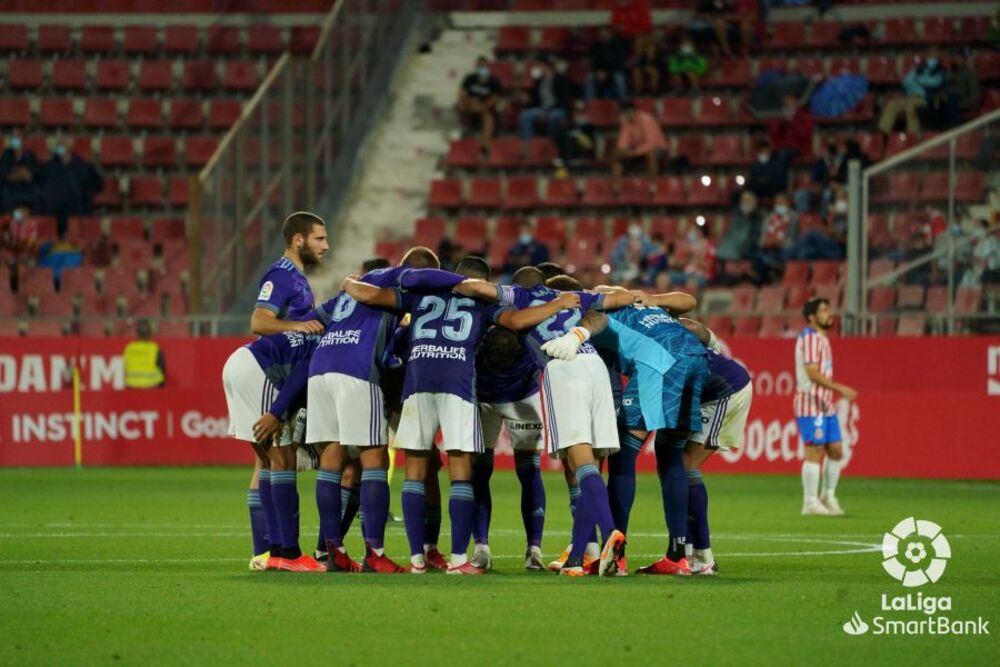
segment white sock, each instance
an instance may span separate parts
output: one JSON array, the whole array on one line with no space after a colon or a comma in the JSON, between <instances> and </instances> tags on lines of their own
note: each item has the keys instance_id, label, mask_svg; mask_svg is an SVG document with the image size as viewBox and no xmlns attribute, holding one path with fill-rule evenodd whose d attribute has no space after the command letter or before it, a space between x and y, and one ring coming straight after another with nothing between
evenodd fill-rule
<instances>
[{"instance_id":1,"label":"white sock","mask_svg":"<svg viewBox=\"0 0 1000 667\"><path fill-rule=\"evenodd\" d=\"M592 558L599 558L601 553L600 545L595 542L589 542L586 547L585 552L585 556Z\"/></svg>"},{"instance_id":2,"label":"white sock","mask_svg":"<svg viewBox=\"0 0 1000 667\"><path fill-rule=\"evenodd\" d=\"M382 556L384 553L384 548L376 548L372 547L372 552L377 556Z\"/></svg>"},{"instance_id":3,"label":"white sock","mask_svg":"<svg viewBox=\"0 0 1000 667\"><path fill-rule=\"evenodd\" d=\"M812 502L817 500L820 478L821 465L817 462L803 461L801 470L801 474L803 490L803 498L806 503Z\"/></svg>"},{"instance_id":4,"label":"white sock","mask_svg":"<svg viewBox=\"0 0 1000 667\"><path fill-rule=\"evenodd\" d=\"M685 544L685 556L690 559L690 558L694 557L695 553L695 548L694 550L693 544Z\"/></svg>"},{"instance_id":5,"label":"white sock","mask_svg":"<svg viewBox=\"0 0 1000 667\"><path fill-rule=\"evenodd\" d=\"M830 496L835 496L836 487L839 480L841 468L841 461L832 459L827 455L824 465L824 492Z\"/></svg>"},{"instance_id":6,"label":"white sock","mask_svg":"<svg viewBox=\"0 0 1000 667\"><path fill-rule=\"evenodd\" d=\"M411 563L415 568L421 569L426 566L424 555L420 554L411 555Z\"/></svg>"},{"instance_id":7,"label":"white sock","mask_svg":"<svg viewBox=\"0 0 1000 667\"><path fill-rule=\"evenodd\" d=\"M437 549L437 544L424 544L424 550L425 554Z\"/></svg>"},{"instance_id":8,"label":"white sock","mask_svg":"<svg viewBox=\"0 0 1000 667\"><path fill-rule=\"evenodd\" d=\"M712 563L714 559L713 553L711 548L705 548L707 549L697 550L696 554L699 560L704 563Z\"/></svg>"},{"instance_id":9,"label":"white sock","mask_svg":"<svg viewBox=\"0 0 1000 667\"><path fill-rule=\"evenodd\" d=\"M460 567L466 563L468 559L466 554L456 554L452 553L451 556L450 566L454 568Z\"/></svg>"}]
</instances>

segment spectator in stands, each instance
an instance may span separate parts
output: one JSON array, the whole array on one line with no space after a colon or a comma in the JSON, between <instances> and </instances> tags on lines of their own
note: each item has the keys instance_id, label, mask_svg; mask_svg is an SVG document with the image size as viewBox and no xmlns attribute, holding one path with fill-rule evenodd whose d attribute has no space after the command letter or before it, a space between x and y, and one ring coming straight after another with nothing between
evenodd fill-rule
<instances>
[{"instance_id":1,"label":"spectator in stands","mask_svg":"<svg viewBox=\"0 0 1000 667\"><path fill-rule=\"evenodd\" d=\"M818 208L823 216L829 200L829 188L832 181L839 172L841 164L846 162L846 146L843 139L831 135L821 150L820 154L811 167L809 183L795 190L794 195L795 207L798 212L805 212Z\"/></svg>"},{"instance_id":2,"label":"spectator in stands","mask_svg":"<svg viewBox=\"0 0 1000 667\"><path fill-rule=\"evenodd\" d=\"M696 225L689 230L684 243L679 245L671 256L670 281L672 285L682 285L692 289L704 289L715 277L716 249L710 238L709 227L705 225Z\"/></svg>"},{"instance_id":3,"label":"spectator in stands","mask_svg":"<svg viewBox=\"0 0 1000 667\"><path fill-rule=\"evenodd\" d=\"M980 82L974 70L969 64L965 54L959 53L954 55L951 61L944 92L945 100L941 129L946 130L961 124L964 117L975 114L980 109L981 97Z\"/></svg>"},{"instance_id":4,"label":"spectator in stands","mask_svg":"<svg viewBox=\"0 0 1000 667\"><path fill-rule=\"evenodd\" d=\"M69 216L92 214L94 198L103 186L103 180L94 165L73 152L67 138L59 137L50 160L43 166L39 178L41 194L41 211L56 218L60 238L65 236Z\"/></svg>"},{"instance_id":5,"label":"spectator in stands","mask_svg":"<svg viewBox=\"0 0 1000 667\"><path fill-rule=\"evenodd\" d=\"M650 39L638 50L629 64L633 95L656 95L660 90L662 73L667 69L663 51L654 39Z\"/></svg>"},{"instance_id":6,"label":"spectator in stands","mask_svg":"<svg viewBox=\"0 0 1000 667\"><path fill-rule=\"evenodd\" d=\"M10 276L10 287L11 291L17 291L19 285L20 269L21 265L29 265L33 263L38 251L39 238L39 232L37 219L30 217L30 211L27 206L19 205L13 209L10 214L0 216L0 259L8 265Z\"/></svg>"},{"instance_id":7,"label":"spectator in stands","mask_svg":"<svg viewBox=\"0 0 1000 667\"><path fill-rule=\"evenodd\" d=\"M721 54L727 57L732 56L732 48L731 43L733 36L730 31L729 18L732 12L732 7L727 0L701 0L697 6L694 16L687 29L693 40L700 46L710 48L715 55Z\"/></svg>"},{"instance_id":8,"label":"spectator in stands","mask_svg":"<svg viewBox=\"0 0 1000 667\"><path fill-rule=\"evenodd\" d=\"M484 150L489 141L494 137L497 119L496 112L502 89L499 79L491 73L488 60L484 57L478 57L475 71L466 75L462 83L456 108L461 121L467 131L479 130L481 143Z\"/></svg>"},{"instance_id":9,"label":"spectator in stands","mask_svg":"<svg viewBox=\"0 0 1000 667\"><path fill-rule=\"evenodd\" d=\"M152 340L152 331L149 321L143 319L138 322L136 326L137 339L129 342L124 348L123 357L125 376L125 383L128 388L142 389L147 388L160 388L165 386L166 376L165 359L162 351L156 342Z\"/></svg>"},{"instance_id":10,"label":"spectator in stands","mask_svg":"<svg viewBox=\"0 0 1000 667\"><path fill-rule=\"evenodd\" d=\"M622 105L619 123L620 127L611 159L611 164L616 190L620 185L618 181L624 172L625 160L645 160L649 176L657 176L661 158L665 156L668 146L657 119L650 113L636 108L633 103L627 102Z\"/></svg>"},{"instance_id":11,"label":"spectator in stands","mask_svg":"<svg viewBox=\"0 0 1000 667\"><path fill-rule=\"evenodd\" d=\"M716 254L719 260L728 261L749 260L753 257L760 239L763 221L761 213L758 209L758 199L752 190L744 190L740 195L738 205L726 230L718 246Z\"/></svg>"},{"instance_id":12,"label":"spectator in stands","mask_svg":"<svg viewBox=\"0 0 1000 667\"><path fill-rule=\"evenodd\" d=\"M887 135L892 131L900 115L906 115L906 133L915 133L920 131L921 125L918 112L936 103L938 95L942 90L945 82L946 71L939 59L939 53L937 47L931 47L927 58L913 67L904 77L903 86L906 96L888 101L879 119L879 129Z\"/></svg>"},{"instance_id":13,"label":"spectator in stands","mask_svg":"<svg viewBox=\"0 0 1000 667\"><path fill-rule=\"evenodd\" d=\"M769 199L779 192L785 192L788 184L788 163L787 159L773 150L769 139L761 138L756 142L757 156L755 161L751 168L747 188L759 198Z\"/></svg>"},{"instance_id":14,"label":"spectator in stands","mask_svg":"<svg viewBox=\"0 0 1000 667\"><path fill-rule=\"evenodd\" d=\"M0 212L9 213L19 206L26 206L31 212L37 208L37 187L36 182L39 170L38 160L33 152L25 147L20 132L15 131L9 139L6 148L0 156Z\"/></svg>"},{"instance_id":15,"label":"spectator in stands","mask_svg":"<svg viewBox=\"0 0 1000 667\"><path fill-rule=\"evenodd\" d=\"M599 99L616 99L621 102L629 98L626 77L626 66L629 59L629 47L625 40L614 34L610 28L602 27L599 32L599 37L590 48L590 69L585 82L585 96L586 100Z\"/></svg>"},{"instance_id":16,"label":"spectator in stands","mask_svg":"<svg viewBox=\"0 0 1000 667\"><path fill-rule=\"evenodd\" d=\"M771 213L767 215L763 225L759 246L753 260L753 269L760 283L769 283L780 274L784 259L798 233L798 214L791 209L788 196L782 192L775 196Z\"/></svg>"},{"instance_id":17,"label":"spectator in stands","mask_svg":"<svg viewBox=\"0 0 1000 667\"><path fill-rule=\"evenodd\" d=\"M786 253L786 258L794 260L843 260L846 254L848 203L847 194L843 188L833 185L834 198L833 204L827 216L823 217L823 226L809 229L790 245Z\"/></svg>"},{"instance_id":18,"label":"spectator in stands","mask_svg":"<svg viewBox=\"0 0 1000 667\"><path fill-rule=\"evenodd\" d=\"M769 123L767 130L772 147L786 162L799 157L807 158L811 156L814 128L813 118L806 105L800 104L800 100L792 94L783 96L782 117Z\"/></svg>"},{"instance_id":19,"label":"spectator in stands","mask_svg":"<svg viewBox=\"0 0 1000 667\"><path fill-rule=\"evenodd\" d=\"M1000 237L997 229L991 229L989 223L986 219L979 219L973 234L978 238L973 248L970 267L963 275L960 286L975 288L981 287L985 284L1000 284Z\"/></svg>"},{"instance_id":20,"label":"spectator in stands","mask_svg":"<svg viewBox=\"0 0 1000 667\"><path fill-rule=\"evenodd\" d=\"M650 255L655 253L656 249L638 221L634 221L629 224L626 233L617 239L611 255L612 279L621 285L631 283L639 279Z\"/></svg>"},{"instance_id":21,"label":"spectator in stands","mask_svg":"<svg viewBox=\"0 0 1000 667\"><path fill-rule=\"evenodd\" d=\"M534 236L533 227L527 221L520 226L518 242L508 250L504 263L504 273L510 275L522 267L541 264L549 260L549 251L547 246L537 241Z\"/></svg>"},{"instance_id":22,"label":"spectator in stands","mask_svg":"<svg viewBox=\"0 0 1000 667\"><path fill-rule=\"evenodd\" d=\"M519 113L519 127L521 139L527 142L535 136L535 123L544 122L549 136L555 136L559 128L566 123L573 94L573 85L565 75L556 72L551 62L544 61L535 65L531 72L533 84L528 95L527 106Z\"/></svg>"},{"instance_id":23,"label":"spectator in stands","mask_svg":"<svg viewBox=\"0 0 1000 667\"><path fill-rule=\"evenodd\" d=\"M615 32L630 44L633 54L638 54L644 51L653 40L653 24L651 7L648 0L616 0L611 10L610 23Z\"/></svg>"},{"instance_id":24,"label":"spectator in stands","mask_svg":"<svg viewBox=\"0 0 1000 667\"><path fill-rule=\"evenodd\" d=\"M671 55L668 60L668 68L671 80L671 87L676 91L687 90L697 93L699 86L699 80L707 74L707 59L696 52L694 40L686 36L681 41L678 51Z\"/></svg>"},{"instance_id":25,"label":"spectator in stands","mask_svg":"<svg viewBox=\"0 0 1000 667\"><path fill-rule=\"evenodd\" d=\"M581 101L577 101L574 106L572 118L569 124L558 129L554 138L559 156L554 162L557 171L555 175L559 178L568 177L567 166L580 159L595 159L597 155L597 135L596 128L589 121L586 111L586 105Z\"/></svg>"}]
</instances>

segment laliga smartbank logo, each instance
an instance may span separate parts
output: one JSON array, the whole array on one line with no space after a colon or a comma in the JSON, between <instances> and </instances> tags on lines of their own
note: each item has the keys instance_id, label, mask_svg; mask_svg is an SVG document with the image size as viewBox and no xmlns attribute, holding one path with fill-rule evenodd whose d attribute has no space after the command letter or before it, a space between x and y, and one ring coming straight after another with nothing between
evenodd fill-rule
<instances>
[{"instance_id":1,"label":"laliga smartbank logo","mask_svg":"<svg viewBox=\"0 0 1000 667\"><path fill-rule=\"evenodd\" d=\"M876 635L989 635L989 621L980 616L973 619L957 619L940 613L953 611L952 597L927 595L921 591L902 595L882 594L879 607L882 614L873 617L869 624L857 610L842 627L845 633L852 636ZM952 555L950 545L940 526L934 522L907 517L884 535L882 545L883 567L890 576L907 588L914 588L939 582ZM906 612L920 612L924 617L912 618L914 614Z\"/></svg>"}]
</instances>

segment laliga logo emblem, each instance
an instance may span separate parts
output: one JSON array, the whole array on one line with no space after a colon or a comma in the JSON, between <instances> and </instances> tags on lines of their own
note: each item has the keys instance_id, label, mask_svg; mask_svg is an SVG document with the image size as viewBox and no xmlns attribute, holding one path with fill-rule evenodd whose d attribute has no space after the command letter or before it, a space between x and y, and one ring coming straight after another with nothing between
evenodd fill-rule
<instances>
[{"instance_id":1,"label":"laliga logo emblem","mask_svg":"<svg viewBox=\"0 0 1000 667\"><path fill-rule=\"evenodd\" d=\"M949 543L941 531L941 527L933 522L909 517L900 522L889 532L884 535L882 544L883 566L889 575L898 580L906 587L918 587L930 582L937 582L943 574L951 552Z\"/></svg>"}]
</instances>

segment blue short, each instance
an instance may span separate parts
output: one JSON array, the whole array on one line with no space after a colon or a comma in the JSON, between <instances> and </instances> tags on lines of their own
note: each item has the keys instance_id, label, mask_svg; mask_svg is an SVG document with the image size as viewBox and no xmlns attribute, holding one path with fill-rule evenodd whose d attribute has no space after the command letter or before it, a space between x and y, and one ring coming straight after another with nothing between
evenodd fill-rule
<instances>
[{"instance_id":1,"label":"blue short","mask_svg":"<svg viewBox=\"0 0 1000 667\"><path fill-rule=\"evenodd\" d=\"M841 436L838 418L835 414L826 416L806 417L797 417L798 428L803 442L807 445L822 446L840 442Z\"/></svg>"},{"instance_id":2,"label":"blue short","mask_svg":"<svg viewBox=\"0 0 1000 667\"><path fill-rule=\"evenodd\" d=\"M636 372L632 373L624 390L620 418L625 427L631 430L650 431L664 429L700 432L702 428L700 409L700 397L703 385L708 373L706 356L678 356L675 363L665 375L648 372Z\"/></svg>"}]
</instances>

